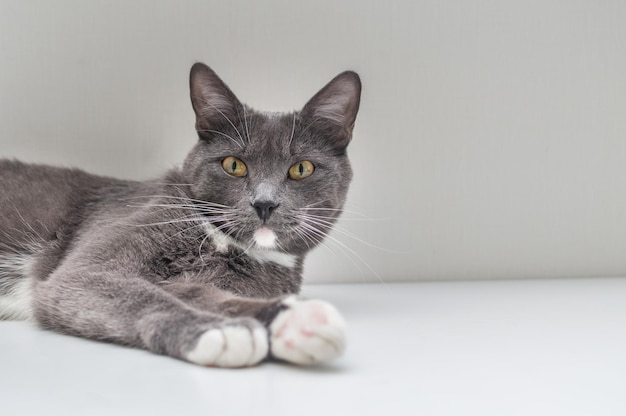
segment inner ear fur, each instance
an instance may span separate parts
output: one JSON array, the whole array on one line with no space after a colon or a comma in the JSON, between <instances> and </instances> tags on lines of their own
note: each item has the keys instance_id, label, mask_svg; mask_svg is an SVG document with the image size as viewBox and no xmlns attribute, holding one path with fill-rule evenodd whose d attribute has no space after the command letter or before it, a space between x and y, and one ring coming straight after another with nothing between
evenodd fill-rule
<instances>
[{"instance_id":1,"label":"inner ear fur","mask_svg":"<svg viewBox=\"0 0 626 416\"><path fill-rule=\"evenodd\" d=\"M359 75L352 71L345 71L334 78L308 101L302 111L303 116L312 120L314 124L336 138L339 144L343 145L347 145L351 139L354 126L360 103L361 87L361 83Z\"/></svg>"},{"instance_id":2,"label":"inner ear fur","mask_svg":"<svg viewBox=\"0 0 626 416\"><path fill-rule=\"evenodd\" d=\"M196 127L197 131L215 129L224 124L234 123L237 116L242 105L234 94L229 88L210 67L202 63L197 63L192 66L190 73L190 93L192 105L196 116Z\"/></svg>"}]
</instances>

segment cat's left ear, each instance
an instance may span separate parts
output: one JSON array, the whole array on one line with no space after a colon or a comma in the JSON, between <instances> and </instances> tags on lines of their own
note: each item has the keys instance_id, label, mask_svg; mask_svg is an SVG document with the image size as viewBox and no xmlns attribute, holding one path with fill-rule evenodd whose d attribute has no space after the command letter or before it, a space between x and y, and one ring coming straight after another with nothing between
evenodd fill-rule
<instances>
[{"instance_id":1,"label":"cat's left ear","mask_svg":"<svg viewBox=\"0 0 626 416\"><path fill-rule=\"evenodd\" d=\"M220 126L234 123L242 106L234 94L229 88L210 67L202 63L197 63L192 66L190 73L190 92L192 105L196 116L196 129L200 132L203 130L217 130Z\"/></svg>"},{"instance_id":2,"label":"cat's left ear","mask_svg":"<svg viewBox=\"0 0 626 416\"><path fill-rule=\"evenodd\" d=\"M352 138L352 133L354 126L360 103L361 87L361 83L359 75L352 71L347 71L338 75L317 93L305 106L302 111L303 117L310 119L319 128L325 133L330 135L337 140L337 144L341 146L347 146Z\"/></svg>"}]
</instances>

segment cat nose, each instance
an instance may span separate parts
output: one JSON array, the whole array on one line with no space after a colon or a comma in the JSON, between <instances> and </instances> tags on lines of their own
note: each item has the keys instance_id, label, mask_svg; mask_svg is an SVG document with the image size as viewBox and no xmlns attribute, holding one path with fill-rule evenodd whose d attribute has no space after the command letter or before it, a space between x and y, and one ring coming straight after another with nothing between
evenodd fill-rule
<instances>
[{"instance_id":1,"label":"cat nose","mask_svg":"<svg viewBox=\"0 0 626 416\"><path fill-rule=\"evenodd\" d=\"M279 204L271 201L260 201L253 204L253 205L260 219L265 222L269 219L272 212L277 208Z\"/></svg>"}]
</instances>

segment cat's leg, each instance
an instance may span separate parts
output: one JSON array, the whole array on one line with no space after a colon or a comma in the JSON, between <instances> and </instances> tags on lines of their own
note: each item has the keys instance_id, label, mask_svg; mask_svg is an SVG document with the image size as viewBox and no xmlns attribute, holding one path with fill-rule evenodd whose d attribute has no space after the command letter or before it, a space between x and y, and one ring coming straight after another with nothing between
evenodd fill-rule
<instances>
[{"instance_id":1,"label":"cat's leg","mask_svg":"<svg viewBox=\"0 0 626 416\"><path fill-rule=\"evenodd\" d=\"M211 286L185 282L178 282L163 285L164 289L186 303L200 309L231 317L254 317L265 325L269 332L271 357L293 363L306 365L327 361L339 356L345 348L345 321L335 307L328 303L320 300L306 300L293 295L272 299L249 298L238 296Z\"/></svg>"},{"instance_id":2,"label":"cat's leg","mask_svg":"<svg viewBox=\"0 0 626 416\"><path fill-rule=\"evenodd\" d=\"M200 310L185 304L179 299L140 277L119 275L109 272L96 272L65 269L54 272L47 280L37 282L35 287L34 306L36 319L42 327L82 337L112 342L150 350L155 353L167 355L202 365L229 367L242 367L257 364L268 356L269 342L267 327L252 317L228 317L215 313Z\"/></svg>"}]
</instances>

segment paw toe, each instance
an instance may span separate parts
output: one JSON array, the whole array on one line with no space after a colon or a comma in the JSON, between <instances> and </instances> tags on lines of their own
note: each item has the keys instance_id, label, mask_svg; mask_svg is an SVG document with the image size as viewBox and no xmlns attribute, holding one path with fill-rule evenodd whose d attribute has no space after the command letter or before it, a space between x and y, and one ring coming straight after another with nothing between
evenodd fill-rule
<instances>
[{"instance_id":1,"label":"paw toe","mask_svg":"<svg viewBox=\"0 0 626 416\"><path fill-rule=\"evenodd\" d=\"M259 324L252 326L234 325L227 325L217 328L209 329L200 336L194 348L185 357L188 361L205 366L232 367L242 367L255 365L266 357L269 349L267 331L264 327Z\"/></svg>"},{"instance_id":2,"label":"paw toe","mask_svg":"<svg viewBox=\"0 0 626 416\"><path fill-rule=\"evenodd\" d=\"M316 300L290 302L289 308L281 312L274 320L270 326L271 336L271 352L276 357L296 364L311 364L330 360L340 355L345 347L345 322L337 310L331 305L325 302Z\"/></svg>"}]
</instances>

